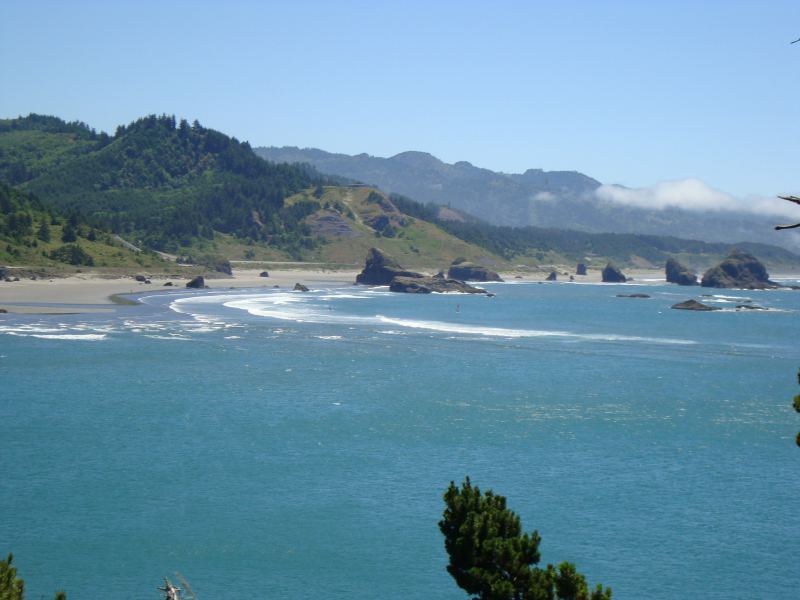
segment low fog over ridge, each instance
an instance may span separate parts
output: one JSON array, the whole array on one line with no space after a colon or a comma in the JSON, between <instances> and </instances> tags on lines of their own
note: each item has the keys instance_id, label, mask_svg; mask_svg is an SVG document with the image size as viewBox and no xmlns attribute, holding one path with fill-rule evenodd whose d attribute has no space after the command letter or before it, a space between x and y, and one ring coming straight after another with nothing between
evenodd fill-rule
<instances>
[{"instance_id":1,"label":"low fog over ridge","mask_svg":"<svg viewBox=\"0 0 800 600\"><path fill-rule=\"evenodd\" d=\"M664 181L647 187L631 188L619 185L601 185L594 193L600 200L648 209L659 210L671 208L699 212L706 212L710 211L751 213L759 215L773 215L791 219L800 216L796 207L775 197L754 196L738 197L712 187L697 178L688 178L680 180Z\"/></svg>"}]
</instances>

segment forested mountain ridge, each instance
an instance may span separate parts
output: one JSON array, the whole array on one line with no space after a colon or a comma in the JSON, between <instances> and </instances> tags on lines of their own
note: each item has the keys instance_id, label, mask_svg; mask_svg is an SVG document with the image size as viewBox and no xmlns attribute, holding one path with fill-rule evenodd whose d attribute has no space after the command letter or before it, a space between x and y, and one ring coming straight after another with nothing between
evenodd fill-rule
<instances>
[{"instance_id":1,"label":"forested mountain ridge","mask_svg":"<svg viewBox=\"0 0 800 600\"><path fill-rule=\"evenodd\" d=\"M115 135L97 134L82 124L68 124L53 118L33 115L20 119L0 121L0 179L33 193L43 202L66 211L76 211L87 216L94 226L137 238L149 247L168 251L191 245L197 238L212 239L215 231L266 242L288 248L309 243L298 226L298 215L284 209L283 201L287 196L327 180L308 167L270 164L256 157L248 145L216 131L169 116L149 116L117 129Z\"/></svg>"},{"instance_id":2,"label":"forested mountain ridge","mask_svg":"<svg viewBox=\"0 0 800 600\"><path fill-rule=\"evenodd\" d=\"M342 176L376 186L388 193L399 193L424 203L431 203L465 211L493 225L520 227L527 226L564 229L594 233L620 233L644 235L661 235L726 243L757 242L781 245L796 252L800 237L792 235L776 237L772 229L774 217L729 211L693 211L677 208L649 209L610 201L596 193L602 183L577 171L546 171L532 168L521 174L507 174L477 167L465 161L448 164L425 152L404 152L386 159L365 154L354 155L335 154L316 149L289 147L259 147L254 150L259 156L274 162L307 163L323 173Z\"/></svg>"}]
</instances>

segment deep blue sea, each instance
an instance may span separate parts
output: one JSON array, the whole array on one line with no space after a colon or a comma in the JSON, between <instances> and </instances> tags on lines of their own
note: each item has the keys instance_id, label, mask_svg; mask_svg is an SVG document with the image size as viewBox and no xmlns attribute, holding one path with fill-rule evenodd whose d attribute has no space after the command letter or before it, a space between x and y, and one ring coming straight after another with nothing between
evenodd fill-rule
<instances>
[{"instance_id":1,"label":"deep blue sea","mask_svg":"<svg viewBox=\"0 0 800 600\"><path fill-rule=\"evenodd\" d=\"M42 316L0 315L0 553L12 552L31 599L48 598L63 588L71 599L157 599L162 577L182 573L201 600L249 598L455 600L467 597L444 571L447 559L438 527L446 485L469 474L473 483L506 496L526 529L540 532L542 564L571 560L591 580L613 587L615 600L797 598L800 587L800 450L794 442L800 419L791 406L800 365L800 291L724 292L702 299L707 290L660 286L509 283L486 285L496 296L406 295L354 286L298 292L269 289L145 295L140 306L118 306L112 314ZM671 304L693 297L727 310L710 313L670 310ZM768 311L734 310L748 299ZM618 298L617 293L650 293L650 299Z\"/></svg>"}]
</instances>

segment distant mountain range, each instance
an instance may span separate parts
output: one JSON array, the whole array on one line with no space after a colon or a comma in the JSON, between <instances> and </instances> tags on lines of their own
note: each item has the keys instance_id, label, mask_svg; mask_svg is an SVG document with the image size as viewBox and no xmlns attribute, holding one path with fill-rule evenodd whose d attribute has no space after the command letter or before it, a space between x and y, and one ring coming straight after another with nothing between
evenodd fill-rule
<instances>
[{"instance_id":1,"label":"distant mountain range","mask_svg":"<svg viewBox=\"0 0 800 600\"><path fill-rule=\"evenodd\" d=\"M468 162L446 163L425 152L403 152L387 159L363 154L355 155L335 154L316 149L301 149L294 147L260 147L253 150L261 157L277 163L308 163L324 174L339 176L377 186L383 191L403 194L423 203L432 203L465 211L491 224L514 226L534 226L592 232L627 233L676 236L713 242L736 243L746 241L776 244L797 251L800 247L800 235L776 235L773 229L777 217L737 212L703 212L676 208L648 209L604 200L596 194L602 183L577 171L546 171L532 168L521 174L508 174L477 167Z\"/></svg>"}]
</instances>

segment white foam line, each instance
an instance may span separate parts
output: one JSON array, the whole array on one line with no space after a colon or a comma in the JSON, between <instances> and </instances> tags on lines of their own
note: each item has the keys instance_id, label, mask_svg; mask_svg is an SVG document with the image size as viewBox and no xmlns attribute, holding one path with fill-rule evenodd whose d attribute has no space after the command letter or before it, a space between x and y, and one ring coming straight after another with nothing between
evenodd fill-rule
<instances>
[{"instance_id":1,"label":"white foam line","mask_svg":"<svg viewBox=\"0 0 800 600\"><path fill-rule=\"evenodd\" d=\"M60 334L62 335L54 334L30 334L28 336L42 339L61 340L88 341L101 341L106 339L106 334Z\"/></svg>"},{"instance_id":2,"label":"white foam line","mask_svg":"<svg viewBox=\"0 0 800 600\"><path fill-rule=\"evenodd\" d=\"M610 334L583 334L561 331L511 329L463 325L432 321L420 321L388 318L380 315L376 318L381 322L410 328L451 333L494 337L515 338L556 337L601 341L621 341L688 345L697 344L694 341L668 338L656 338Z\"/></svg>"}]
</instances>

